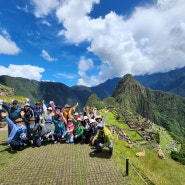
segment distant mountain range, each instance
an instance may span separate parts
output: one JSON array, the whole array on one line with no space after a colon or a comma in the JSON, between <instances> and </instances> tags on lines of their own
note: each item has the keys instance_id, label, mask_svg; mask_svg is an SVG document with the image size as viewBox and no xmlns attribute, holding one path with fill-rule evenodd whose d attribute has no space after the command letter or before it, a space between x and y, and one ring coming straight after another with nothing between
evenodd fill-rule
<instances>
[{"instance_id":1,"label":"distant mountain range","mask_svg":"<svg viewBox=\"0 0 185 185\"><path fill-rule=\"evenodd\" d=\"M29 98L33 101L40 101L44 99L46 101L54 100L56 104L63 105L67 103L72 105L77 103L78 101L82 108L90 95L95 94L101 99L107 98L107 97L111 96L114 90L121 78L115 77L117 78L110 79L103 83L93 87L77 86L69 87L62 83L52 82L39 82L34 80L30 80L18 77L12 77L4 75L0 77L0 83L9 87L13 87L15 91L15 95L21 95ZM155 90L161 90L178 94L185 97L185 67L183 68L174 70L167 73L157 73L152 75L136 76L135 75L135 79L139 81L143 86L148 87Z\"/></svg>"}]
</instances>

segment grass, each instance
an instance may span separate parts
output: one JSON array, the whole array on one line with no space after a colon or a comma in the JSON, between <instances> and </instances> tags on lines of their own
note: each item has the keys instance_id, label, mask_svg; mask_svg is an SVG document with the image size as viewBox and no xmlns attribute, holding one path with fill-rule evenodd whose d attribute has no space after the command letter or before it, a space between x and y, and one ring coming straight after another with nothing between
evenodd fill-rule
<instances>
[{"instance_id":1,"label":"grass","mask_svg":"<svg viewBox=\"0 0 185 185\"><path fill-rule=\"evenodd\" d=\"M19 155L19 152L10 152L10 148L7 143L7 133L4 133L0 134L0 160L1 158L0 163L0 171L1 171L14 159Z\"/></svg>"},{"instance_id":2,"label":"grass","mask_svg":"<svg viewBox=\"0 0 185 185\"><path fill-rule=\"evenodd\" d=\"M141 150L139 148L135 148L129 149L125 147L126 142L122 140L116 140L115 138L114 152L112 157L122 173L124 177L124 184L141 185L145 184L144 179L148 184L165 185L169 185L173 184L184 185L185 180L185 176L184 174L185 170L185 166L181 165L181 164L174 161L168 157L164 160L158 158L156 151L152 150L146 150L146 157L138 158L134 155ZM13 154L9 152L9 148L6 143L7 139L7 133L2 133L4 134L0 134L0 171L2 171L15 159L21 154L21 151ZM108 113L106 122L109 126L111 121L116 125L121 127L125 124L120 123L115 120L113 122L113 117L112 113ZM171 138L164 132L161 137L161 144L162 148L166 146L167 141ZM129 159L129 174L130 175L126 176L126 168L125 170L126 163L126 159ZM80 161L78 161L78 167L79 175L82 175L83 169L80 168ZM81 160L79 158L78 149L76 148L74 152L76 152L77 160ZM79 177L80 184L82 184L82 177ZM148 145L143 142L144 148ZM166 139L163 139L164 135ZM33 150L28 148L27 150ZM56 150L56 155L58 155L57 152ZM126 134L127 132L129 130L126 130ZM44 147L40 149L44 149ZM37 149L34 150L37 151Z\"/></svg>"},{"instance_id":3,"label":"grass","mask_svg":"<svg viewBox=\"0 0 185 185\"><path fill-rule=\"evenodd\" d=\"M20 102L25 102L25 97L21 96L7 97L9 96L0 96L0 99L5 100L8 102L12 102L12 100L16 100L15 99L19 101Z\"/></svg>"},{"instance_id":4,"label":"grass","mask_svg":"<svg viewBox=\"0 0 185 185\"><path fill-rule=\"evenodd\" d=\"M165 160L158 158L156 151L152 150L146 150L145 153L145 157L139 158L138 158L134 155L141 150L137 148L135 148L129 149L125 147L126 142L124 141L119 140L115 140L115 150L114 157L121 169L124 171L122 168L124 168L125 164L125 159L128 158L131 163L134 166L132 170L132 166L130 175L132 177L134 172L135 174L134 168L135 167L147 182L149 184L165 185L169 185L174 184L183 185L185 181L185 176L184 174L185 170L185 166L182 165L173 160L169 157ZM165 131L164 132L161 136L161 142L160 144L164 149L168 147L167 146L172 140L172 139L169 134ZM131 184L142 184L140 177L139 179L138 179L134 177L134 179L130 179ZM110 118L112 122L112 113L109 112L107 116L106 123L109 124L110 122ZM115 124L121 128L123 124L118 123L117 124L115 120L114 124ZM148 144L144 144L144 147L147 147ZM124 131L127 133L128 131L129 130ZM132 135L130 135L132 141ZM117 154L115 153L119 153L119 155ZM121 158L119 157L122 156Z\"/></svg>"}]
</instances>

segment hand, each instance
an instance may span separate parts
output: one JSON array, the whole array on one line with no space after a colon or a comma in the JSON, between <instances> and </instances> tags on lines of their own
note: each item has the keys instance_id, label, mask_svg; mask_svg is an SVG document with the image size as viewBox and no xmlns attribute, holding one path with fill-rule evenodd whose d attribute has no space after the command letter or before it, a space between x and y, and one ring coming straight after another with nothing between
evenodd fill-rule
<instances>
[{"instance_id":1,"label":"hand","mask_svg":"<svg viewBox=\"0 0 185 185\"><path fill-rule=\"evenodd\" d=\"M29 98L25 98L26 102L29 102L30 101Z\"/></svg>"},{"instance_id":2,"label":"hand","mask_svg":"<svg viewBox=\"0 0 185 185\"><path fill-rule=\"evenodd\" d=\"M55 103L52 101L50 101L49 104L52 105Z\"/></svg>"},{"instance_id":3,"label":"hand","mask_svg":"<svg viewBox=\"0 0 185 185\"><path fill-rule=\"evenodd\" d=\"M8 115L4 112L1 112L1 116L4 117Z\"/></svg>"},{"instance_id":4,"label":"hand","mask_svg":"<svg viewBox=\"0 0 185 185\"><path fill-rule=\"evenodd\" d=\"M39 115L39 119L42 120L43 118L43 116L41 115Z\"/></svg>"},{"instance_id":5,"label":"hand","mask_svg":"<svg viewBox=\"0 0 185 185\"><path fill-rule=\"evenodd\" d=\"M24 117L25 113L24 111L21 111L20 114L22 118Z\"/></svg>"},{"instance_id":6,"label":"hand","mask_svg":"<svg viewBox=\"0 0 185 185\"><path fill-rule=\"evenodd\" d=\"M110 110L105 110L104 114L105 113L106 115L109 111Z\"/></svg>"},{"instance_id":7,"label":"hand","mask_svg":"<svg viewBox=\"0 0 185 185\"><path fill-rule=\"evenodd\" d=\"M45 102L43 99L42 101L43 105Z\"/></svg>"}]
</instances>

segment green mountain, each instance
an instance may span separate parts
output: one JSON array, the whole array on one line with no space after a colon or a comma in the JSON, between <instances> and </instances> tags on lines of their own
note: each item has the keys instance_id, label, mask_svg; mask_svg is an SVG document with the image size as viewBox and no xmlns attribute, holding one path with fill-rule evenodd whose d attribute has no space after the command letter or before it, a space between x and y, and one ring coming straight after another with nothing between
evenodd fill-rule
<instances>
[{"instance_id":1,"label":"green mountain","mask_svg":"<svg viewBox=\"0 0 185 185\"><path fill-rule=\"evenodd\" d=\"M87 100L89 96L95 93L101 99L103 99L111 95L113 90L118 82L119 78L115 78L112 82L112 80L107 80L106 82L93 87L79 86L77 86L69 87L62 83L50 82L39 82L34 80L30 80L18 77L12 77L4 75L0 77L0 83L9 87L14 88L14 92L15 96L19 95L20 96L29 97L31 101L32 102L46 100L44 101L48 102L52 100L57 104L62 106L67 103L71 105L77 104L75 103L78 102L80 106L78 107L82 108L85 105Z\"/></svg>"},{"instance_id":2,"label":"green mountain","mask_svg":"<svg viewBox=\"0 0 185 185\"><path fill-rule=\"evenodd\" d=\"M136 80L146 87L148 87L155 90L160 90L177 94L185 97L185 90L184 92L185 86L185 67L182 68L173 70L172 70L166 73L156 73L151 75L135 76Z\"/></svg>"},{"instance_id":3,"label":"green mountain","mask_svg":"<svg viewBox=\"0 0 185 185\"><path fill-rule=\"evenodd\" d=\"M149 119L153 122L164 127L169 131L174 133L179 136L185 136L185 98L178 95L157 90L152 90L148 88L143 87L139 82L134 79L132 75L128 74L123 77L119 82L112 95L112 96L120 106L122 108L138 113L144 117Z\"/></svg>"},{"instance_id":4,"label":"green mountain","mask_svg":"<svg viewBox=\"0 0 185 185\"><path fill-rule=\"evenodd\" d=\"M36 101L40 101L45 100L46 102L53 101L58 105L62 106L67 103L71 105L76 104L76 102L80 102L78 98L71 89L71 88L61 83L47 82L39 82L34 80L30 80L22 78L17 77L17 78L6 76L0 76L0 83L9 87L10 87L14 88L14 92L15 96L19 95L30 98L31 102L33 103Z\"/></svg>"}]
</instances>

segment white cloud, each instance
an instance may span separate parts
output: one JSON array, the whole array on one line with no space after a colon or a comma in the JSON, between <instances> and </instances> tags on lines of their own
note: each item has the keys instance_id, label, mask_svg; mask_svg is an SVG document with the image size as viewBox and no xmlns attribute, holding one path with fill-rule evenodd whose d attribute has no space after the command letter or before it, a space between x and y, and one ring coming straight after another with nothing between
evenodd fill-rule
<instances>
[{"instance_id":1,"label":"white cloud","mask_svg":"<svg viewBox=\"0 0 185 185\"><path fill-rule=\"evenodd\" d=\"M17 9L20 10L21 10L27 13L29 12L28 7L26 4L25 7L16 6Z\"/></svg>"},{"instance_id":2,"label":"white cloud","mask_svg":"<svg viewBox=\"0 0 185 185\"><path fill-rule=\"evenodd\" d=\"M75 79L76 77L76 75L74 75L63 73L56 73L54 76L58 78L62 78L71 79Z\"/></svg>"},{"instance_id":3,"label":"white cloud","mask_svg":"<svg viewBox=\"0 0 185 185\"><path fill-rule=\"evenodd\" d=\"M80 74L80 78L79 78L77 83L78 85L82 85L89 86L97 84L97 81L95 77L93 76L91 76L87 75L87 71L91 71L90 70L92 71L94 68L94 64L92 60L90 59L85 59L85 57L81 57L80 62L79 60L78 71L79 76Z\"/></svg>"},{"instance_id":4,"label":"white cloud","mask_svg":"<svg viewBox=\"0 0 185 185\"><path fill-rule=\"evenodd\" d=\"M85 41L89 42L89 47L86 49L98 57L102 61L96 76L87 76L86 74L87 70L78 70L81 77L77 83L82 84L99 83L116 76L122 76L128 73L135 75L144 74L146 73L165 72L176 68L185 66L185 18L184 14L185 4L183 0L158 0L155 5L139 7L136 8L130 16L126 18L113 12L108 13L105 17L93 18L89 16L94 4L98 4L101 0L64 0L60 2L53 1L59 6L53 6L46 11L39 14L41 15L46 15L56 8L56 16L60 24L63 24L64 29L57 34L64 36L67 41L74 44L78 44ZM48 0L47 6L51 3ZM38 2L37 7L41 7ZM81 63L80 61L79 68Z\"/></svg>"},{"instance_id":5,"label":"white cloud","mask_svg":"<svg viewBox=\"0 0 185 185\"><path fill-rule=\"evenodd\" d=\"M42 74L45 70L42 68L36 66L26 65L16 65L10 64L7 68L3 66L0 66L0 75L7 75L13 77L18 77L27 78L27 79L40 81L42 77L41 72Z\"/></svg>"},{"instance_id":6,"label":"white cloud","mask_svg":"<svg viewBox=\"0 0 185 185\"><path fill-rule=\"evenodd\" d=\"M43 24L48 26L52 26L51 25L48 21L44 20L40 22Z\"/></svg>"},{"instance_id":7,"label":"white cloud","mask_svg":"<svg viewBox=\"0 0 185 185\"><path fill-rule=\"evenodd\" d=\"M15 55L19 53L21 51L19 47L17 47L16 43L12 41L8 32L4 29L3 31L2 29L2 34L0 34L0 46L1 44L0 50L0 54Z\"/></svg>"},{"instance_id":8,"label":"white cloud","mask_svg":"<svg viewBox=\"0 0 185 185\"><path fill-rule=\"evenodd\" d=\"M34 0L30 1L32 2L35 8L34 13L37 18L43 17L46 16L58 6L59 2L56 0Z\"/></svg>"},{"instance_id":9,"label":"white cloud","mask_svg":"<svg viewBox=\"0 0 185 185\"><path fill-rule=\"evenodd\" d=\"M48 53L47 51L43 50L41 52L41 56L46 60L50 62L53 62L58 60L56 58L52 58Z\"/></svg>"}]
</instances>

